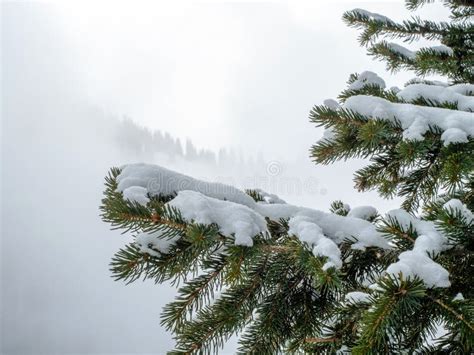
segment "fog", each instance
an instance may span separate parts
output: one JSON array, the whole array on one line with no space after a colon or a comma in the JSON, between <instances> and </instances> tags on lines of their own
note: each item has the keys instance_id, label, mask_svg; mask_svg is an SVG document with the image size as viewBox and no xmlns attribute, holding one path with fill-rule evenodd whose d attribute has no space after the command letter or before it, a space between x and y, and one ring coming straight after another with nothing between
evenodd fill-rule
<instances>
[{"instance_id":1,"label":"fog","mask_svg":"<svg viewBox=\"0 0 474 355\"><path fill-rule=\"evenodd\" d=\"M342 199L352 205L372 204L384 211L397 205L397 201L383 201L374 193L361 194L354 191L351 172L363 162L339 163L329 167L316 166L310 161L308 149L323 133L308 122L308 112L313 105L338 95L350 73L371 70L383 74L389 86L402 84L414 75L407 73L393 75L385 73L383 64L372 61L356 43L357 32L346 28L340 19L343 10L360 7L389 14L396 20L407 16L402 2L355 3L346 1L309 3L227 3L199 2L168 6L125 3L41 3L3 2L2 7L1 244L1 352L7 354L75 354L163 353L173 347L172 337L159 327L160 308L173 298L175 290L148 282L137 282L127 286L111 279L108 264L112 255L132 237L112 230L98 217L104 177L110 167L140 161L160 164L200 178L231 183L243 188L258 187L279 195L291 203L324 209L335 199ZM429 6L430 18L442 18L446 14L439 6Z\"/></svg>"}]
</instances>

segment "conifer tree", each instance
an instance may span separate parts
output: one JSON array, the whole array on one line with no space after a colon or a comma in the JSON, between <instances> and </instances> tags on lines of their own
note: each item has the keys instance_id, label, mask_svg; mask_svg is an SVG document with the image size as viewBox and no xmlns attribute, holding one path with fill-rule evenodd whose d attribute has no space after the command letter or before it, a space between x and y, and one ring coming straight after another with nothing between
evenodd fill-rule
<instances>
[{"instance_id":1,"label":"conifer tree","mask_svg":"<svg viewBox=\"0 0 474 355\"><path fill-rule=\"evenodd\" d=\"M311 109L310 120L325 129L324 137L312 147L311 154L317 164L329 164L340 159L365 158L369 164L354 174L355 187L362 191L375 189L384 197L403 197L402 208L382 216L372 207L351 208L340 201L333 202L329 213L293 206L261 190L242 191L216 183L206 183L155 165L137 164L112 169L106 179L105 195L101 208L103 220L124 231L131 231L135 239L114 256L110 267L115 278L129 283L142 278L161 283L168 282L179 287L176 299L164 307L160 323L175 335L176 347L171 353L217 353L231 336L239 336L239 353L266 354L285 352L376 354L431 353L469 354L474 351L474 150L474 49L473 2L468 0L444 0L451 12L450 23L440 23L413 18L398 24L385 16L358 9L343 14L347 24L361 30L360 41L371 55L386 62L389 70L410 69L418 76L402 89L385 87L383 79L371 72L350 75L347 88L335 99ZM388 41L400 38L409 44L420 37L441 42L441 45L412 50ZM407 7L412 10L431 1L407 0ZM448 83L426 80L428 73L447 77Z\"/></svg>"}]
</instances>

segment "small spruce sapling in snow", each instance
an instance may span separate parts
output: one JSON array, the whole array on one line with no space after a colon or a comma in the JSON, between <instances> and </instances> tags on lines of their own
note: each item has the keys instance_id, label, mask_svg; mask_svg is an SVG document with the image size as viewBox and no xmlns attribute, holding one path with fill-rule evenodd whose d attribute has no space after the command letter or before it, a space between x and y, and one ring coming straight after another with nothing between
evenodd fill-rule
<instances>
[{"instance_id":1,"label":"small spruce sapling in snow","mask_svg":"<svg viewBox=\"0 0 474 355\"><path fill-rule=\"evenodd\" d=\"M330 99L311 110L310 120L326 130L322 139L313 146L311 154L317 164L329 164L339 159L366 158L369 164L355 173L356 188L361 191L375 189L384 197L403 197L402 209L393 210L382 216L371 206L351 207L341 201L332 202L329 213L295 206L261 190L242 191L230 186L204 182L154 165L134 164L112 169L106 179L106 189L101 208L103 220L134 234L135 240L117 253L110 264L115 279L132 282L140 278L179 284L178 295L162 312L161 325L175 334L176 348L171 353L208 353L218 351L230 337L239 334L239 352L261 354L287 352L375 354L386 353L436 353L468 354L474 351L474 213L474 132L473 3L462 0L444 0L451 11L452 22L440 23L415 18L399 23L381 15L358 9L344 13L344 21L361 30L360 41L371 55L386 62L390 70L408 69L418 75L403 88L386 88L385 81L375 73L365 72L351 75L347 87L336 100ZM402 39L408 44L420 37L441 43L415 50L390 41ZM428 74L447 76L448 82L433 81L423 77ZM408 9L414 9L430 1L407 0Z\"/></svg>"}]
</instances>

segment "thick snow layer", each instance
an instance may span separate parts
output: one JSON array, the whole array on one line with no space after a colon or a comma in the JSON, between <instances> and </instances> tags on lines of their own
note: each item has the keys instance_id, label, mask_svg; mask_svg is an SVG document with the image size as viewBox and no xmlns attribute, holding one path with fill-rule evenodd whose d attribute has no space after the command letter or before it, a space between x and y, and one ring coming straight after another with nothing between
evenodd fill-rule
<instances>
[{"instance_id":1,"label":"thick snow layer","mask_svg":"<svg viewBox=\"0 0 474 355\"><path fill-rule=\"evenodd\" d=\"M368 302L369 300L370 295L364 292L356 291L352 292L350 292L345 295L345 301L348 302L355 303L359 303Z\"/></svg>"},{"instance_id":2,"label":"thick snow layer","mask_svg":"<svg viewBox=\"0 0 474 355\"><path fill-rule=\"evenodd\" d=\"M298 216L303 216L309 218L312 222L316 224L323 230L324 234L336 243L341 243L345 238L354 239L357 241L351 247L355 249L363 249L370 246L375 246L386 249L390 248L387 240L383 237L381 233L377 232L375 226L369 222L358 218L346 217L334 214L286 204L275 204L263 205L258 205L257 211L261 214L273 220L278 220L282 218L292 218Z\"/></svg>"},{"instance_id":3,"label":"thick snow layer","mask_svg":"<svg viewBox=\"0 0 474 355\"><path fill-rule=\"evenodd\" d=\"M365 86L370 85L374 85L379 87L383 89L384 88L386 87L385 81L375 73L370 71L365 71L358 75L357 80L350 84L348 88L350 90L357 90L361 89Z\"/></svg>"},{"instance_id":4,"label":"thick snow layer","mask_svg":"<svg viewBox=\"0 0 474 355\"><path fill-rule=\"evenodd\" d=\"M356 13L357 13L362 16L367 17L371 20L373 20L390 24L390 23L394 23L391 19L383 15L376 13L370 12L366 10L358 8L351 10Z\"/></svg>"},{"instance_id":5,"label":"thick snow layer","mask_svg":"<svg viewBox=\"0 0 474 355\"><path fill-rule=\"evenodd\" d=\"M290 205L285 203L276 196L264 193L275 203L257 203L249 196L239 189L226 185L201 181L169 170L156 165L138 164L132 164L124 167L117 179L118 183L117 190L123 192L126 199L125 190L134 191L128 197L132 196L135 201L147 202L144 198L148 195L178 195L168 204L179 209L183 217L189 221L193 220L197 223L209 224L213 223L217 224L224 235L235 235L235 244L246 245L252 245L252 237L258 234L267 232L265 217L275 220L283 219L289 219L299 216L319 227L327 240L320 244L314 244L313 252L318 255L328 256L329 260L335 267L340 264L335 256L337 253L329 242L337 244L348 238L355 241L351 248L358 249L374 246L386 249L390 248L387 240L378 232L373 224L358 218L346 217L307 208Z\"/></svg>"},{"instance_id":6,"label":"thick snow layer","mask_svg":"<svg viewBox=\"0 0 474 355\"><path fill-rule=\"evenodd\" d=\"M451 128L456 128L463 131L468 136L474 137L474 113L458 111L440 108L419 106L411 104L399 103L393 103L378 97L362 95L356 95L347 99L343 108L351 110L367 117L395 122L399 121L404 131L402 136L408 140L422 140L425 133L429 130L430 126L436 126L444 132ZM455 137L445 137L449 143L445 142L447 144L457 142ZM459 137L459 142L463 142L463 137Z\"/></svg>"},{"instance_id":7,"label":"thick snow layer","mask_svg":"<svg viewBox=\"0 0 474 355\"><path fill-rule=\"evenodd\" d=\"M407 102L411 102L421 98L440 103L450 102L451 103L456 104L458 109L464 111L474 111L474 96L466 96L457 92L449 87L445 87L423 84L414 84L409 86L397 93L397 97Z\"/></svg>"},{"instance_id":8,"label":"thick snow layer","mask_svg":"<svg viewBox=\"0 0 474 355\"><path fill-rule=\"evenodd\" d=\"M217 224L221 233L226 236L235 235L235 245L252 246L253 242L252 238L258 234L267 232L266 222L264 218L253 210L246 206L234 202L219 200L215 198L203 195L202 193L194 191L180 191L176 197L167 204L180 210L182 216L186 221L204 224Z\"/></svg>"},{"instance_id":9,"label":"thick snow layer","mask_svg":"<svg viewBox=\"0 0 474 355\"><path fill-rule=\"evenodd\" d=\"M148 192L146 188L139 186L131 186L123 190L123 198L132 202L136 202L142 205L146 205L150 200L147 196Z\"/></svg>"},{"instance_id":10,"label":"thick snow layer","mask_svg":"<svg viewBox=\"0 0 474 355\"><path fill-rule=\"evenodd\" d=\"M399 261L390 265L386 271L388 274L397 275L401 272L405 278L417 276L423 281L427 287L450 287L449 272L429 257L432 254L436 255L445 250L451 247L448 243L448 239L440 232L436 229L434 223L430 221L424 221L417 219L404 210L399 209L387 212L387 217L397 221L403 229L408 229L410 225L418 234L412 249L404 252L399 255Z\"/></svg>"},{"instance_id":11,"label":"thick snow layer","mask_svg":"<svg viewBox=\"0 0 474 355\"><path fill-rule=\"evenodd\" d=\"M402 252L399 256L399 261L389 266L386 271L388 273L396 276L401 272L404 278L409 278L417 276L424 282L425 286L429 288L436 287L445 288L450 286L449 275L448 271L428 257L426 254L414 250Z\"/></svg>"},{"instance_id":12,"label":"thick snow layer","mask_svg":"<svg viewBox=\"0 0 474 355\"><path fill-rule=\"evenodd\" d=\"M443 45L440 45L436 46L429 47L426 49L430 49L439 53L441 53L449 55L453 55L453 51L450 47Z\"/></svg>"},{"instance_id":13,"label":"thick snow layer","mask_svg":"<svg viewBox=\"0 0 474 355\"><path fill-rule=\"evenodd\" d=\"M459 211L466 221L468 223L474 222L474 214L468 209L466 205L462 203L459 199L451 199L443 205L443 208L447 210L454 210Z\"/></svg>"},{"instance_id":14,"label":"thick snow layer","mask_svg":"<svg viewBox=\"0 0 474 355\"><path fill-rule=\"evenodd\" d=\"M445 250L449 249L448 240L441 232L437 230L435 224L431 221L425 221L414 217L404 210L402 209L398 209L387 212L386 217L397 221L403 229L407 230L410 226L418 233L418 237L415 241L414 247L429 253L433 253L437 254Z\"/></svg>"},{"instance_id":15,"label":"thick snow layer","mask_svg":"<svg viewBox=\"0 0 474 355\"><path fill-rule=\"evenodd\" d=\"M357 218L365 220L368 220L374 217L378 214L378 212L374 207L370 206L359 206L350 210L347 216L350 217Z\"/></svg>"},{"instance_id":16,"label":"thick snow layer","mask_svg":"<svg viewBox=\"0 0 474 355\"><path fill-rule=\"evenodd\" d=\"M443 132L441 136L441 140L443 141L445 146L447 146L452 143L467 143L468 141L468 137L465 131L462 130L458 128L450 128Z\"/></svg>"},{"instance_id":17,"label":"thick snow layer","mask_svg":"<svg viewBox=\"0 0 474 355\"><path fill-rule=\"evenodd\" d=\"M161 231L156 231L151 233L141 233L136 236L135 243L140 249L141 253L147 253L154 256L160 256L160 254L164 254L168 253L170 249L176 242L181 236L176 236L169 238L164 237Z\"/></svg>"},{"instance_id":18,"label":"thick snow layer","mask_svg":"<svg viewBox=\"0 0 474 355\"><path fill-rule=\"evenodd\" d=\"M457 84L450 86L450 89L460 94L465 95L473 96L474 94L474 84L463 83L461 84Z\"/></svg>"},{"instance_id":19,"label":"thick snow layer","mask_svg":"<svg viewBox=\"0 0 474 355\"><path fill-rule=\"evenodd\" d=\"M186 221L205 224L216 224L223 235L235 238L235 245L253 246L253 236L268 233L265 217L275 220L289 219L289 232L311 247L314 255L327 257L327 261L323 268L342 267L341 254L338 244L347 239L355 240L352 249L362 249L373 246L387 249L391 248L388 240L376 229L375 225L365 220L378 213L374 208L365 206L352 209L347 217L283 203L276 196L264 193L270 200L265 203L257 203L243 192L230 186L223 193L220 189L226 185L203 182L154 165L134 164L125 167L119 177L118 191L122 191L125 198L140 202L146 202L147 195L160 194L171 195L178 194L167 204L178 209ZM440 265L433 261L430 257L450 248L447 238L435 228L434 223L417 219L403 210L392 210L386 216L398 221L402 228L407 229L411 226L417 231L418 236L415 241L413 248L400 254L399 260L388 267L386 273L396 275L401 271L405 277L417 276L422 279L427 287L446 287L450 285L448 272ZM160 232L139 234L135 241L142 251L150 254L167 253L178 237L170 239L161 238ZM473 214L460 201L454 199L445 204L445 208L460 209L469 221L473 221ZM152 182L157 180L163 183L154 187ZM181 190L182 186L194 188L196 190ZM168 183L167 178L173 180Z\"/></svg>"},{"instance_id":20,"label":"thick snow layer","mask_svg":"<svg viewBox=\"0 0 474 355\"><path fill-rule=\"evenodd\" d=\"M339 269L342 265L340 249L338 247L333 241L325 236L322 229L310 218L302 215L300 216L297 215L289 220L289 233L297 236L301 241L306 243L313 248L313 254L317 256L324 256L328 258L328 260L323 267L324 270L333 267Z\"/></svg>"},{"instance_id":21,"label":"thick snow layer","mask_svg":"<svg viewBox=\"0 0 474 355\"><path fill-rule=\"evenodd\" d=\"M407 230L412 226L414 227L415 223L415 218L412 216L406 211L402 209L395 209L386 213L386 218L389 219L396 220L402 229Z\"/></svg>"},{"instance_id":22,"label":"thick snow layer","mask_svg":"<svg viewBox=\"0 0 474 355\"><path fill-rule=\"evenodd\" d=\"M172 195L180 191L189 190L200 192L207 196L222 200L227 200L251 207L255 202L251 197L244 192L232 186L218 183L205 182L167 169L157 165L138 163L140 164L130 164L123 167L121 172L117 178L118 186L117 191L122 192L131 187L135 187L130 195L137 202L141 199L145 202L144 198L139 196L140 192L144 197L148 196L168 195ZM135 188L140 186L142 189Z\"/></svg>"}]
</instances>

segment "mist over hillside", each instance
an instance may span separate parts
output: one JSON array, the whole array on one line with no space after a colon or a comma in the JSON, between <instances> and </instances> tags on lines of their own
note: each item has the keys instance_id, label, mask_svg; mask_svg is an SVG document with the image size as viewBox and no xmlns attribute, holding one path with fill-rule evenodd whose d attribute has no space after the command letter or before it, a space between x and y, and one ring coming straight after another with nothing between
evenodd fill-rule
<instances>
[{"instance_id":1,"label":"mist over hillside","mask_svg":"<svg viewBox=\"0 0 474 355\"><path fill-rule=\"evenodd\" d=\"M97 353L141 353L156 352L173 346L172 338L159 326L159 315L162 305L171 300L174 290L148 283L126 286L111 279L108 264L113 254L132 237L112 231L100 220L98 208L101 200L104 177L110 167L140 161L159 164L204 178L225 180L240 175L250 177L258 173L258 166L265 175L264 157L252 159L225 148L215 152L198 148L189 140L183 143L169 134L144 128L118 113L107 112L84 98L70 61L71 53L55 25L49 9L43 4L7 4L3 6L2 28L3 78L2 139L2 313L1 352L6 354Z\"/></svg>"},{"instance_id":2,"label":"mist over hillside","mask_svg":"<svg viewBox=\"0 0 474 355\"><path fill-rule=\"evenodd\" d=\"M192 140L188 138L183 144L179 138L173 137L170 133L159 130L153 130L135 123L131 118L127 117L115 118L115 122L109 127L113 134L115 141L121 151L122 156L129 156L142 161L168 163L173 164L174 160L184 164L187 161L197 164L204 164L222 170L232 168L241 171L255 172L260 167L265 166L265 160L262 154L257 154L255 158L251 156L246 156L241 152L237 152L232 148L222 148L215 152L209 149L201 149L195 146Z\"/></svg>"}]
</instances>

